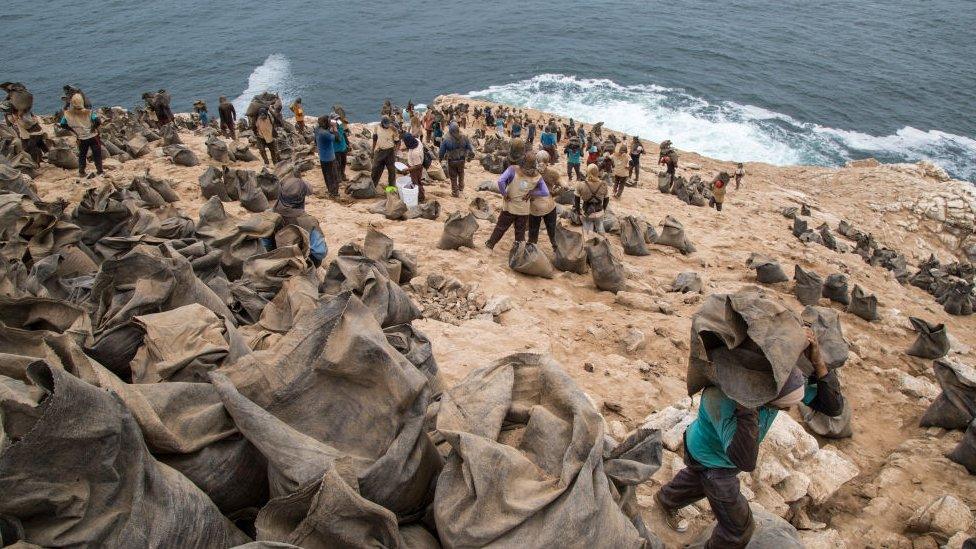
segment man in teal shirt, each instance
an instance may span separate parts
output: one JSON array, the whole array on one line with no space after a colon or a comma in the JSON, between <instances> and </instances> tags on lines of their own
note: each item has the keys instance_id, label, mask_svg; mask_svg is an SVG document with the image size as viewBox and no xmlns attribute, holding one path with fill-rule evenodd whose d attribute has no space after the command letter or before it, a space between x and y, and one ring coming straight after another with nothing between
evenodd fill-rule
<instances>
[{"instance_id":1,"label":"man in teal shirt","mask_svg":"<svg viewBox=\"0 0 976 549\"><path fill-rule=\"evenodd\" d=\"M702 392L698 417L685 432L685 468L657 493L656 498L670 527L681 533L688 528L677 516L677 510L707 497L718 523L704 548L741 548L747 545L753 533L754 524L747 500L740 493L738 475L740 471L750 472L755 470L759 447L778 412L803 402L813 409L832 417L840 416L844 405L836 374L828 369L822 358L816 337L807 330L808 347L806 353L814 367L814 373L808 378L798 369L794 369L776 399L757 409L744 407L724 394L719 387L709 387ZM709 356L713 359L752 361L751 350L721 348L712 352L727 355L723 357Z\"/></svg>"}]
</instances>

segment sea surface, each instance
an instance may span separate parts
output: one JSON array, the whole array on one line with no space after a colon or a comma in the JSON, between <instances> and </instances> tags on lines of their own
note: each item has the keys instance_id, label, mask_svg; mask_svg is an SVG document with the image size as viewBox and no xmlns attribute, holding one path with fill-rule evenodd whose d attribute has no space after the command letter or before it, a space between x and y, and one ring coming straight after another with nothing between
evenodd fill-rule
<instances>
[{"instance_id":1,"label":"sea surface","mask_svg":"<svg viewBox=\"0 0 976 549\"><path fill-rule=\"evenodd\" d=\"M0 20L0 79L25 82L33 91L38 112L51 112L57 107L62 83L79 84L97 105L135 106L144 90L170 89L176 110L189 110L194 99L204 99L214 108L219 95L227 95L243 106L252 95L267 90L280 92L287 100L300 95L311 114L341 103L355 121L376 120L381 101L428 103L439 93L459 93L548 110L656 140L671 138L677 147L724 159L789 164L839 165L848 160L872 156L886 162L932 160L956 177L976 182L976 0L711 0L548 2L506 0L449 2L426 0L391 2L172 0L148 3L130 0L8 0Z\"/></svg>"}]
</instances>

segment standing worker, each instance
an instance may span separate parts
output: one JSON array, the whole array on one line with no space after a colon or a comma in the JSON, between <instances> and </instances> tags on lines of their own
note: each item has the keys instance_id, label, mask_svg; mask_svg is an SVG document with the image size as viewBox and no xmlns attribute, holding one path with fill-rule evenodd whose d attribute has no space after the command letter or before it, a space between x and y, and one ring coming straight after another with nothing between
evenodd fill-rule
<instances>
[{"instance_id":1,"label":"standing worker","mask_svg":"<svg viewBox=\"0 0 976 549\"><path fill-rule=\"evenodd\" d=\"M560 189L560 173L549 165L549 159L547 151L537 151L536 156L537 169L541 171L542 178L547 190L547 195L532 196L530 200L530 214L528 230L528 243L537 244L541 225L545 224L548 236L553 250L556 250L555 232L558 219L556 208L556 203L553 197Z\"/></svg>"},{"instance_id":2,"label":"standing worker","mask_svg":"<svg viewBox=\"0 0 976 549\"><path fill-rule=\"evenodd\" d=\"M84 97L80 94L76 94L70 98L70 107L64 111L59 123L59 126L74 133L77 140L78 152L78 172L80 177L86 177L86 167L88 151L92 152L97 176L104 175L102 161L102 153L98 130L101 122L94 110L86 108ZM87 175L89 179L95 177L95 174Z\"/></svg>"},{"instance_id":3,"label":"standing worker","mask_svg":"<svg viewBox=\"0 0 976 549\"><path fill-rule=\"evenodd\" d=\"M599 234L604 234L604 220L605 210L609 202L609 195L606 182L600 175L600 169L598 164L587 164L586 179L577 184L574 200L574 210L580 218L583 229L584 238L588 238L588 234L592 232Z\"/></svg>"},{"instance_id":4,"label":"standing worker","mask_svg":"<svg viewBox=\"0 0 976 549\"><path fill-rule=\"evenodd\" d=\"M744 167L743 163L738 163L735 172L735 178L736 190L739 190L742 178L744 177L745 173Z\"/></svg>"},{"instance_id":5,"label":"standing worker","mask_svg":"<svg viewBox=\"0 0 976 549\"><path fill-rule=\"evenodd\" d=\"M275 126L271 115L267 107L261 107L258 112L254 127L254 134L257 146L265 166L269 164L268 158L266 150L270 150L271 160L274 164L278 164L279 160L275 139Z\"/></svg>"},{"instance_id":6,"label":"standing worker","mask_svg":"<svg viewBox=\"0 0 976 549\"><path fill-rule=\"evenodd\" d=\"M372 150L373 156L371 178L374 186L378 183L385 168L387 174L389 188L395 186L395 179L396 175L395 166L396 157L395 153L398 139L398 134L391 121L390 115L383 115L379 124L374 131L372 141Z\"/></svg>"},{"instance_id":7,"label":"standing worker","mask_svg":"<svg viewBox=\"0 0 976 549\"><path fill-rule=\"evenodd\" d=\"M670 181L674 181L675 173L678 163L678 152L674 149L670 140L665 140L660 145L659 160L659 164L665 166Z\"/></svg>"},{"instance_id":8,"label":"standing worker","mask_svg":"<svg viewBox=\"0 0 976 549\"><path fill-rule=\"evenodd\" d=\"M515 244L525 241L528 219L531 213L531 199L535 196L548 196L548 190L537 169L535 153L530 151L523 155L521 162L517 165L509 166L498 180L498 189L503 198L503 209L499 215L496 225L486 244L487 249L492 250L511 226L515 225Z\"/></svg>"},{"instance_id":9,"label":"standing worker","mask_svg":"<svg viewBox=\"0 0 976 549\"><path fill-rule=\"evenodd\" d=\"M336 157L336 167L340 181L347 181L346 168L348 151L349 147L348 142L348 130L345 121L341 118L333 119L336 125L336 140L334 145L334 149Z\"/></svg>"},{"instance_id":10,"label":"standing worker","mask_svg":"<svg viewBox=\"0 0 976 549\"><path fill-rule=\"evenodd\" d=\"M418 190L418 203L425 203L425 193L423 185L424 153L424 146L418 139L408 132L404 132L402 135L403 146L406 151L406 163L408 167L407 171L413 184Z\"/></svg>"},{"instance_id":11,"label":"standing worker","mask_svg":"<svg viewBox=\"0 0 976 549\"><path fill-rule=\"evenodd\" d=\"M644 153L644 149L638 136L634 136L632 140L630 151L630 159L628 177L633 177L635 186L639 184L640 170L640 158Z\"/></svg>"},{"instance_id":12,"label":"standing worker","mask_svg":"<svg viewBox=\"0 0 976 549\"><path fill-rule=\"evenodd\" d=\"M320 116L317 120L317 127L314 134L320 162L320 166L327 191L332 200L338 199L339 193L338 173L336 163L336 156L334 148L337 134L337 129L335 121L326 116Z\"/></svg>"},{"instance_id":13,"label":"standing worker","mask_svg":"<svg viewBox=\"0 0 976 549\"><path fill-rule=\"evenodd\" d=\"M236 111L232 103L228 101L224 95L219 98L218 111L221 132L226 136L229 136L232 140L236 140Z\"/></svg>"},{"instance_id":14,"label":"standing worker","mask_svg":"<svg viewBox=\"0 0 976 549\"><path fill-rule=\"evenodd\" d=\"M194 111L198 116L200 120L201 125L205 127L209 126L210 121L208 112L206 104L203 100L196 100L193 104Z\"/></svg>"},{"instance_id":15,"label":"standing worker","mask_svg":"<svg viewBox=\"0 0 976 549\"><path fill-rule=\"evenodd\" d=\"M440 145L437 158L442 162L447 158L447 173L451 183L452 196L456 198L464 191L464 172L467 159L469 155L473 155L473 148L468 137L462 134L457 124L453 123L449 126L448 136Z\"/></svg>"},{"instance_id":16,"label":"standing worker","mask_svg":"<svg viewBox=\"0 0 976 549\"><path fill-rule=\"evenodd\" d=\"M712 197L709 202L709 206L715 208L718 212L722 211L722 208L726 194L727 188L731 178L728 173L723 171L718 174L715 179L711 182L710 187Z\"/></svg>"},{"instance_id":17,"label":"standing worker","mask_svg":"<svg viewBox=\"0 0 976 549\"><path fill-rule=\"evenodd\" d=\"M618 147L617 151L612 156L613 167L612 170L614 181L614 198L621 199L630 171L630 156L626 144L622 143Z\"/></svg>"},{"instance_id":18,"label":"standing worker","mask_svg":"<svg viewBox=\"0 0 976 549\"><path fill-rule=\"evenodd\" d=\"M706 497L718 522L705 546L706 549L734 549L746 547L756 529L748 502L741 494L738 476L739 471L751 472L755 469L760 445L779 411L784 411L802 402L811 408L830 417L838 417L843 410L844 402L837 377L824 363L816 336L808 328L807 333L808 346L805 353L814 367L814 374L808 378L798 369L794 369L774 400L758 408L748 408L726 396L719 387L712 386L703 391L697 419L688 427L684 437L684 459L686 467L656 494L655 498L671 528L679 532L687 530L687 523L678 517L677 511ZM724 360L747 362L755 359L756 353L742 348L723 349Z\"/></svg>"},{"instance_id":19,"label":"standing worker","mask_svg":"<svg viewBox=\"0 0 976 549\"><path fill-rule=\"evenodd\" d=\"M304 132L306 128L305 121L305 115L302 103L302 100L299 96L289 107L293 113L295 118L295 125L299 132Z\"/></svg>"}]
</instances>

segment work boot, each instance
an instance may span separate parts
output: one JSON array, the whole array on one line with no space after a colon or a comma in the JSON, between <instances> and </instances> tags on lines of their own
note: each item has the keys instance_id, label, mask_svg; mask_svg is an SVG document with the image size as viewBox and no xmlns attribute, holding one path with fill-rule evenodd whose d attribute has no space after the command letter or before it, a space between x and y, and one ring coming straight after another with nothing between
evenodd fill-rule
<instances>
[{"instance_id":1,"label":"work boot","mask_svg":"<svg viewBox=\"0 0 976 549\"><path fill-rule=\"evenodd\" d=\"M659 490L654 497L665 518L667 525L673 530L679 533L687 532L688 527L688 522L678 516L678 510L672 509L664 504L661 499L661 493Z\"/></svg>"}]
</instances>

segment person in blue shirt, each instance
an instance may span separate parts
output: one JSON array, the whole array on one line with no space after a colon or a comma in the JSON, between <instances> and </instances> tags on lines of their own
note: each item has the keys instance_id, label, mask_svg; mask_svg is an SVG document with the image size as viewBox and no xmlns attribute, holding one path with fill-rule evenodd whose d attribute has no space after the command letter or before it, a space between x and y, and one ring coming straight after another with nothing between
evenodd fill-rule
<instances>
[{"instance_id":1,"label":"person in blue shirt","mask_svg":"<svg viewBox=\"0 0 976 549\"><path fill-rule=\"evenodd\" d=\"M745 407L725 395L720 388L713 386L703 390L697 419L688 427L684 437L684 458L686 467L656 494L655 498L671 528L680 532L687 530L687 524L677 516L677 511L706 497L718 522L705 548L744 548L751 539L755 526L747 500L740 493L738 475L741 471L752 472L756 466L759 446L778 413L802 402L817 411L831 417L840 416L845 405L836 374L828 369L822 358L816 336L808 328L807 333L808 346L805 352L814 368L814 373L809 378L795 367L775 400L757 408ZM733 349L719 348L710 353L709 359L713 361L737 361L745 363L765 358L747 344Z\"/></svg>"},{"instance_id":2,"label":"person in blue shirt","mask_svg":"<svg viewBox=\"0 0 976 549\"><path fill-rule=\"evenodd\" d=\"M339 193L338 172L336 166L336 156L334 147L336 140L337 130L335 122L326 116L320 116L317 121L317 127L315 131L315 139L318 151L321 169L326 187L331 198L338 199Z\"/></svg>"},{"instance_id":3,"label":"person in blue shirt","mask_svg":"<svg viewBox=\"0 0 976 549\"><path fill-rule=\"evenodd\" d=\"M557 137L555 125L551 123L542 130L540 137L540 142L541 148L549 154L550 162L554 163L558 160L558 156L556 152Z\"/></svg>"},{"instance_id":4,"label":"person in blue shirt","mask_svg":"<svg viewBox=\"0 0 976 549\"><path fill-rule=\"evenodd\" d=\"M347 180L346 170L347 158L349 148L348 141L348 130L344 121L340 118L336 123L336 140L334 144L334 150L336 158L336 167L340 181Z\"/></svg>"}]
</instances>

